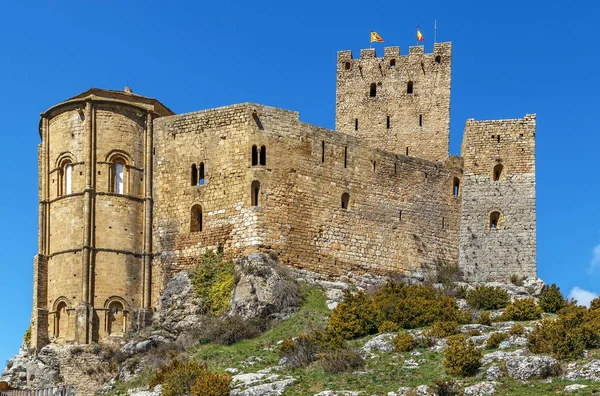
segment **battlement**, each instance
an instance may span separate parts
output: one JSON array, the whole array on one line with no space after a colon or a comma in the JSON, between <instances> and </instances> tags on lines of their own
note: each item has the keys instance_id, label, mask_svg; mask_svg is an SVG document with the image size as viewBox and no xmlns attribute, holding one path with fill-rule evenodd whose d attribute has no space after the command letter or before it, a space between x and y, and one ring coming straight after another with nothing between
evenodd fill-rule
<instances>
[{"instance_id":1,"label":"battlement","mask_svg":"<svg viewBox=\"0 0 600 396\"><path fill-rule=\"evenodd\" d=\"M359 58L355 59L351 50L346 50L338 51L338 62L353 61L364 59L387 59L405 57L409 57L413 55L432 55L436 56L451 55L452 42L443 42L441 43L435 43L434 48L432 53L425 53L424 46L410 46L408 54L402 56L400 46L392 46L384 47L384 52L383 57L377 57L376 50L375 48L361 49Z\"/></svg>"}]
</instances>

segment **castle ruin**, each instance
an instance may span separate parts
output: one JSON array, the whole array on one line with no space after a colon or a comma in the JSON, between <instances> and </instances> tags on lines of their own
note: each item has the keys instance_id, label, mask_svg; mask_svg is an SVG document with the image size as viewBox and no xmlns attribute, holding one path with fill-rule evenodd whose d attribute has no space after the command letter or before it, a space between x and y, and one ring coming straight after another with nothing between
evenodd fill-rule
<instances>
[{"instance_id":1,"label":"castle ruin","mask_svg":"<svg viewBox=\"0 0 600 396\"><path fill-rule=\"evenodd\" d=\"M536 277L535 156L535 114L519 119L465 122L461 157L449 156L451 61L451 43L435 43L433 53L425 54L423 46L410 47L408 55L401 55L399 47L386 47L382 58L372 49L362 50L357 60L349 50L337 53L336 130L330 130L301 122L297 112L248 103L177 115L156 100L125 91L92 89L54 106L41 114L39 156L39 242L34 264L34 300L31 342L37 349L50 342L86 344L123 336L137 323L150 321L163 285L177 272L195 268L204 249L222 249L230 258L273 250L287 265L334 277L355 273L415 275L440 266L458 266L469 281L504 279L514 275Z\"/></svg>"}]
</instances>

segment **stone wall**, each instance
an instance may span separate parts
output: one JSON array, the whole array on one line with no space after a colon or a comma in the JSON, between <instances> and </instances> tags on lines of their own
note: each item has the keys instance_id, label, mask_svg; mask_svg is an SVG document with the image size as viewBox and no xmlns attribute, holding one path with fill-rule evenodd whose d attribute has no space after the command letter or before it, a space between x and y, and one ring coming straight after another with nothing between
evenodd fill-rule
<instances>
[{"instance_id":1,"label":"stone wall","mask_svg":"<svg viewBox=\"0 0 600 396\"><path fill-rule=\"evenodd\" d=\"M336 106L336 130L357 136L368 146L416 157L437 161L444 161L448 158L450 113L451 55L451 43L435 43L433 53L425 55L423 46L410 47L409 54L401 56L399 47L385 47L383 57L376 57L375 49L363 49L360 54L360 59L353 59L351 50L338 52ZM407 86L412 82L412 90Z\"/></svg>"},{"instance_id":2,"label":"stone wall","mask_svg":"<svg viewBox=\"0 0 600 396\"><path fill-rule=\"evenodd\" d=\"M535 181L535 143L536 119L535 115L526 115L523 119L487 121L468 120L465 126L462 148L462 155L464 159L464 182L461 225L460 248L460 266L471 280L485 280L507 278L513 274L530 277L536 277L536 204ZM493 227L490 217L495 212L500 215L498 223Z\"/></svg>"}]
</instances>

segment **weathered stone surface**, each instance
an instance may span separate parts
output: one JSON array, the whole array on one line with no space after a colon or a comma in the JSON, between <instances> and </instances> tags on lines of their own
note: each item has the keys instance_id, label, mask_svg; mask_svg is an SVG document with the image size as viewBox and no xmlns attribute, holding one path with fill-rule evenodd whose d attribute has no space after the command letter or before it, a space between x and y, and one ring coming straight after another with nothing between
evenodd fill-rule
<instances>
[{"instance_id":1,"label":"weathered stone surface","mask_svg":"<svg viewBox=\"0 0 600 396\"><path fill-rule=\"evenodd\" d=\"M550 356L515 356L506 360L506 366L508 375L509 377L521 380L527 380L533 378L545 378L551 376L555 376L559 374L560 368L558 361Z\"/></svg>"},{"instance_id":2,"label":"weathered stone surface","mask_svg":"<svg viewBox=\"0 0 600 396\"><path fill-rule=\"evenodd\" d=\"M503 374L500 368L496 365L491 365L486 371L485 377L487 380L494 381L498 379L503 376Z\"/></svg>"},{"instance_id":3,"label":"weathered stone surface","mask_svg":"<svg viewBox=\"0 0 600 396\"><path fill-rule=\"evenodd\" d=\"M526 354L526 349L519 349L514 351L509 352L501 351L497 351L490 353L484 355L482 359L482 364L485 365L489 364L496 360L501 361L507 361L511 359L519 358Z\"/></svg>"},{"instance_id":4,"label":"weathered stone surface","mask_svg":"<svg viewBox=\"0 0 600 396\"><path fill-rule=\"evenodd\" d=\"M389 333L384 333L386 334L381 334L368 341L363 347L363 351L368 353L379 352L391 352L393 349L392 340L395 334Z\"/></svg>"},{"instance_id":5,"label":"weathered stone surface","mask_svg":"<svg viewBox=\"0 0 600 396\"><path fill-rule=\"evenodd\" d=\"M573 385L569 385L565 386L564 391L566 393L575 393L579 391L580 390L587 388L587 385L579 384L571 384Z\"/></svg>"},{"instance_id":6,"label":"weathered stone surface","mask_svg":"<svg viewBox=\"0 0 600 396\"><path fill-rule=\"evenodd\" d=\"M128 396L161 396L162 392L162 387L161 385L157 385L152 392L149 389L149 387L137 388L128 390L127 393Z\"/></svg>"},{"instance_id":7,"label":"weathered stone surface","mask_svg":"<svg viewBox=\"0 0 600 396\"><path fill-rule=\"evenodd\" d=\"M496 393L495 387L496 383L484 381L465 388L464 391L464 396L482 396L491 395Z\"/></svg>"},{"instance_id":8,"label":"weathered stone surface","mask_svg":"<svg viewBox=\"0 0 600 396\"><path fill-rule=\"evenodd\" d=\"M273 374L248 373L246 374L242 374L234 375L232 379L232 390L230 394L232 396L277 396L282 395L286 388L294 384L295 379L291 377L283 377Z\"/></svg>"},{"instance_id":9,"label":"weathered stone surface","mask_svg":"<svg viewBox=\"0 0 600 396\"><path fill-rule=\"evenodd\" d=\"M574 363L570 364L565 371L564 378L570 380L575 380L584 379L596 381L600 381L600 360L594 360L585 363L579 367Z\"/></svg>"},{"instance_id":10,"label":"weathered stone surface","mask_svg":"<svg viewBox=\"0 0 600 396\"><path fill-rule=\"evenodd\" d=\"M362 394L364 392L356 391L334 391L326 390L328 391L323 391L316 394L313 396L357 396Z\"/></svg>"},{"instance_id":11,"label":"weathered stone surface","mask_svg":"<svg viewBox=\"0 0 600 396\"><path fill-rule=\"evenodd\" d=\"M159 324L161 328L177 335L183 332L199 328L203 322L203 304L195 291L190 279L188 272L180 272L173 277L167 284L160 298L161 304L161 309L159 319Z\"/></svg>"}]
</instances>

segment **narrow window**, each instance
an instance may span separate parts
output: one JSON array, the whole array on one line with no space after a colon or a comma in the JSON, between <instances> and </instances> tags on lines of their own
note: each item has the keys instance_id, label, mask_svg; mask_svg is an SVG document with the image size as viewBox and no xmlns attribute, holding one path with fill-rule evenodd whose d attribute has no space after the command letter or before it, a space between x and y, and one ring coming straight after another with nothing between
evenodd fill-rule
<instances>
[{"instance_id":1,"label":"narrow window","mask_svg":"<svg viewBox=\"0 0 600 396\"><path fill-rule=\"evenodd\" d=\"M386 124L386 128L389 129L390 129L390 116L387 116Z\"/></svg>"},{"instance_id":2,"label":"narrow window","mask_svg":"<svg viewBox=\"0 0 600 396\"><path fill-rule=\"evenodd\" d=\"M190 232L201 232L203 229L203 213L201 205L196 204L192 207L191 211L190 224Z\"/></svg>"},{"instance_id":3,"label":"narrow window","mask_svg":"<svg viewBox=\"0 0 600 396\"><path fill-rule=\"evenodd\" d=\"M490 214L490 221L489 225L490 229L496 229L499 227L500 213L496 211Z\"/></svg>"},{"instance_id":4,"label":"narrow window","mask_svg":"<svg viewBox=\"0 0 600 396\"><path fill-rule=\"evenodd\" d=\"M376 170L376 161L373 161L373 172L377 171Z\"/></svg>"},{"instance_id":5,"label":"narrow window","mask_svg":"<svg viewBox=\"0 0 600 396\"><path fill-rule=\"evenodd\" d=\"M203 162L201 162L199 168L199 175L198 184L200 185L204 185L205 183L205 167Z\"/></svg>"},{"instance_id":6,"label":"narrow window","mask_svg":"<svg viewBox=\"0 0 600 396\"><path fill-rule=\"evenodd\" d=\"M368 96L372 97L376 97L376 84L374 83L373 82L370 86L370 95Z\"/></svg>"},{"instance_id":7,"label":"narrow window","mask_svg":"<svg viewBox=\"0 0 600 396\"><path fill-rule=\"evenodd\" d=\"M252 147L252 157L251 155L252 161L252 166L254 166L258 165L258 152L257 147L258 146L254 145Z\"/></svg>"},{"instance_id":8,"label":"narrow window","mask_svg":"<svg viewBox=\"0 0 600 396\"><path fill-rule=\"evenodd\" d=\"M321 155L322 163L326 162L325 161L325 143L326 142L322 141L322 157Z\"/></svg>"},{"instance_id":9,"label":"narrow window","mask_svg":"<svg viewBox=\"0 0 600 396\"><path fill-rule=\"evenodd\" d=\"M252 182L251 187L251 205L254 206L258 206L259 204L260 185L259 181L256 180Z\"/></svg>"},{"instance_id":10,"label":"narrow window","mask_svg":"<svg viewBox=\"0 0 600 396\"><path fill-rule=\"evenodd\" d=\"M191 185L194 186L198 184L198 172L196 164L192 164L191 171Z\"/></svg>"},{"instance_id":11,"label":"narrow window","mask_svg":"<svg viewBox=\"0 0 600 396\"><path fill-rule=\"evenodd\" d=\"M403 214L401 209L399 212L399 221L402 221L402 214Z\"/></svg>"},{"instance_id":12,"label":"narrow window","mask_svg":"<svg viewBox=\"0 0 600 396\"><path fill-rule=\"evenodd\" d=\"M423 116L421 115L419 115L419 126L422 126L423 124Z\"/></svg>"},{"instance_id":13,"label":"narrow window","mask_svg":"<svg viewBox=\"0 0 600 396\"><path fill-rule=\"evenodd\" d=\"M261 147L260 154L260 165L265 166L266 164L266 146L262 145Z\"/></svg>"},{"instance_id":14,"label":"narrow window","mask_svg":"<svg viewBox=\"0 0 600 396\"><path fill-rule=\"evenodd\" d=\"M391 59L390 62L390 66L391 68L395 68L396 64L396 60L395 59Z\"/></svg>"},{"instance_id":15,"label":"narrow window","mask_svg":"<svg viewBox=\"0 0 600 396\"><path fill-rule=\"evenodd\" d=\"M349 201L349 197L350 199L349 193L343 193L342 197L341 204L342 209L348 209Z\"/></svg>"},{"instance_id":16,"label":"narrow window","mask_svg":"<svg viewBox=\"0 0 600 396\"><path fill-rule=\"evenodd\" d=\"M407 84L407 94L412 94L413 92L413 82L411 81L410 80Z\"/></svg>"},{"instance_id":17,"label":"narrow window","mask_svg":"<svg viewBox=\"0 0 600 396\"><path fill-rule=\"evenodd\" d=\"M498 164L494 167L493 172L493 180L495 181L499 181L502 175L503 170L503 166L502 164Z\"/></svg>"},{"instance_id":18,"label":"narrow window","mask_svg":"<svg viewBox=\"0 0 600 396\"><path fill-rule=\"evenodd\" d=\"M264 128L261 121L260 120L257 113L255 112L253 112L252 116L256 124L259 129L260 130L264 130Z\"/></svg>"},{"instance_id":19,"label":"narrow window","mask_svg":"<svg viewBox=\"0 0 600 396\"><path fill-rule=\"evenodd\" d=\"M497 135L497 141L499 144L501 139L500 135Z\"/></svg>"},{"instance_id":20,"label":"narrow window","mask_svg":"<svg viewBox=\"0 0 600 396\"><path fill-rule=\"evenodd\" d=\"M120 194L124 194L124 165L122 162L118 162L114 164L115 170L115 190L114 188L115 193Z\"/></svg>"},{"instance_id":21,"label":"narrow window","mask_svg":"<svg viewBox=\"0 0 600 396\"><path fill-rule=\"evenodd\" d=\"M443 230L445 227L445 218L442 218L442 222L441 227Z\"/></svg>"},{"instance_id":22,"label":"narrow window","mask_svg":"<svg viewBox=\"0 0 600 396\"><path fill-rule=\"evenodd\" d=\"M453 195L455 196L459 196L460 186L460 182L459 178L455 177L453 180Z\"/></svg>"},{"instance_id":23,"label":"narrow window","mask_svg":"<svg viewBox=\"0 0 600 396\"><path fill-rule=\"evenodd\" d=\"M436 64L440 64L441 62L441 56L439 55L435 57L435 62Z\"/></svg>"},{"instance_id":24,"label":"narrow window","mask_svg":"<svg viewBox=\"0 0 600 396\"><path fill-rule=\"evenodd\" d=\"M355 131L358 131L358 120L356 117L355 122Z\"/></svg>"},{"instance_id":25,"label":"narrow window","mask_svg":"<svg viewBox=\"0 0 600 396\"><path fill-rule=\"evenodd\" d=\"M347 146L345 146L344 149L344 168L347 168Z\"/></svg>"},{"instance_id":26,"label":"narrow window","mask_svg":"<svg viewBox=\"0 0 600 396\"><path fill-rule=\"evenodd\" d=\"M351 66L350 62L345 62L345 66L344 64L345 70L349 70Z\"/></svg>"},{"instance_id":27,"label":"narrow window","mask_svg":"<svg viewBox=\"0 0 600 396\"><path fill-rule=\"evenodd\" d=\"M409 149L410 148L406 147L406 156L410 155L409 154Z\"/></svg>"},{"instance_id":28,"label":"narrow window","mask_svg":"<svg viewBox=\"0 0 600 396\"><path fill-rule=\"evenodd\" d=\"M397 175L397 164L395 161L394 166L394 175Z\"/></svg>"},{"instance_id":29,"label":"narrow window","mask_svg":"<svg viewBox=\"0 0 600 396\"><path fill-rule=\"evenodd\" d=\"M124 309L122 303L117 301L114 301L110 303L108 311L108 316L107 331L109 335L115 335L120 336L124 334L125 330L125 324Z\"/></svg>"}]
</instances>

